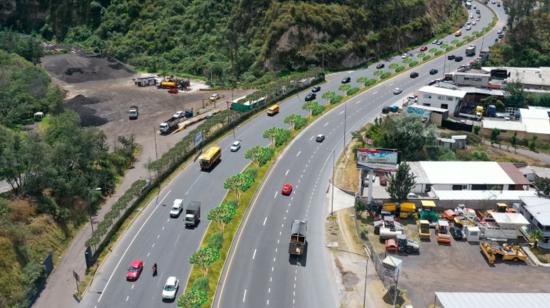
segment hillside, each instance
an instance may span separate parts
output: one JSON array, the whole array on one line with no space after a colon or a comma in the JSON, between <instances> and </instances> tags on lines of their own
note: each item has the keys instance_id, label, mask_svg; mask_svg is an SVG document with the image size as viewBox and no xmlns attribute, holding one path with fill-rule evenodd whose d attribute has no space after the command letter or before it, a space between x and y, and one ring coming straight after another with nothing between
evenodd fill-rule
<instances>
[{"instance_id":1,"label":"hillside","mask_svg":"<svg viewBox=\"0 0 550 308\"><path fill-rule=\"evenodd\" d=\"M505 7L510 17L507 26L509 30L506 34L504 40L492 47L490 56L489 65L517 66L530 67L550 66L550 2L546 1L520 0L504 0Z\"/></svg>"},{"instance_id":2,"label":"hillside","mask_svg":"<svg viewBox=\"0 0 550 308\"><path fill-rule=\"evenodd\" d=\"M134 0L98 1L36 0L31 2L46 2L51 8L57 2L75 6L80 10L88 9L79 20L78 15L49 10L41 12L36 5L28 7L28 14L34 18L7 18L6 9L0 16L17 28L25 31L46 29L47 34L54 33L57 38L106 53L148 71L187 73L227 80L236 75L250 81L268 71L290 71L307 69L311 66L323 66L335 69L357 66L375 57L403 49L408 45L421 42L439 33L449 31L455 23L459 24L464 12L455 0L342 0L338 1L320 0L293 1L251 0ZM48 18L47 14L54 14L54 18ZM63 25L71 26L67 32ZM64 16L67 22L60 23Z\"/></svg>"}]
</instances>

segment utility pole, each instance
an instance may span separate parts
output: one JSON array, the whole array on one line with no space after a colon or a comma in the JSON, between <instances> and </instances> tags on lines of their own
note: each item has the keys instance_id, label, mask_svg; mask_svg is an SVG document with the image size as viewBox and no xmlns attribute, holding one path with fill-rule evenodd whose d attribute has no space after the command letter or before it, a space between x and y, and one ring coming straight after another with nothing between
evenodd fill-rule
<instances>
[{"instance_id":1,"label":"utility pole","mask_svg":"<svg viewBox=\"0 0 550 308\"><path fill-rule=\"evenodd\" d=\"M158 160L158 156L157 141L156 137L157 133L156 129L153 125L154 140L155 146L155 160ZM161 187L161 182L159 182L159 188L157 194L155 203L158 205L158 200L160 193ZM159 174L159 172L157 168L156 180L158 180Z\"/></svg>"},{"instance_id":2,"label":"utility pole","mask_svg":"<svg viewBox=\"0 0 550 308\"><path fill-rule=\"evenodd\" d=\"M347 113L347 106L344 102L344 134L343 138L344 142L344 151L347 158L346 147L346 131Z\"/></svg>"},{"instance_id":3,"label":"utility pole","mask_svg":"<svg viewBox=\"0 0 550 308\"><path fill-rule=\"evenodd\" d=\"M366 308L366 300L367 286L368 268L368 261L369 257L367 253L367 256L365 260L366 264L365 265L365 272L364 293L363 304L363 308Z\"/></svg>"}]
</instances>

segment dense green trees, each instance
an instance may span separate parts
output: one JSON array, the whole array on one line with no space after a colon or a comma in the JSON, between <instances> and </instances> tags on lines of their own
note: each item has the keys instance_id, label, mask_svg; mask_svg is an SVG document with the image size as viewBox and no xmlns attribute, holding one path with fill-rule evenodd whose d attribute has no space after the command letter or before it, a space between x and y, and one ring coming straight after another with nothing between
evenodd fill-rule
<instances>
[{"instance_id":1,"label":"dense green trees","mask_svg":"<svg viewBox=\"0 0 550 308\"><path fill-rule=\"evenodd\" d=\"M188 73L227 80L239 78L251 82L269 70L282 71L302 70L317 66L336 68L354 66L373 58L401 49L412 43L418 43L433 35L447 31L465 14L457 1L437 0L401 0L379 1L375 0L329 1L208 0L192 1L144 0L75 0L43 0L44 7L38 7L31 2L19 3L22 14L9 14L6 21L2 23L30 33L34 31L48 38L56 38L114 56L146 70L161 72Z\"/></svg>"},{"instance_id":2,"label":"dense green trees","mask_svg":"<svg viewBox=\"0 0 550 308\"><path fill-rule=\"evenodd\" d=\"M504 6L509 16L507 25L508 30L503 41L493 46L489 59L490 65L523 66L531 67L550 66L550 33L549 29L550 17L550 2L546 1L524 0L504 0Z\"/></svg>"}]
</instances>

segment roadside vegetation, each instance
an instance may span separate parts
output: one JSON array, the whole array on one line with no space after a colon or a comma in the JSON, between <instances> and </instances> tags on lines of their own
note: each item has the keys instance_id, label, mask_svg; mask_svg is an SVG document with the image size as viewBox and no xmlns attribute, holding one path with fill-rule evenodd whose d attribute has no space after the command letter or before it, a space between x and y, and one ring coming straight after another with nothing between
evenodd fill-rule
<instances>
[{"instance_id":1,"label":"roadside vegetation","mask_svg":"<svg viewBox=\"0 0 550 308\"><path fill-rule=\"evenodd\" d=\"M45 278L44 260L51 252L56 260L77 227L87 221L96 210L102 198L113 192L117 179L133 162L137 147L132 138L121 137L119 146L116 151L110 153L104 133L96 130L80 128L77 114L63 110L62 102L64 94L53 85L45 72L22 57L35 60L36 53L28 50L37 45L32 37L0 32L0 46L9 46L10 52L0 50L0 132L0 180L6 181L13 190L0 196L0 272L0 307L25 307L29 305L29 301ZM42 121L34 116L34 112L43 112L46 116Z\"/></svg>"},{"instance_id":2,"label":"roadside vegetation","mask_svg":"<svg viewBox=\"0 0 550 308\"><path fill-rule=\"evenodd\" d=\"M549 28L550 18L550 3L547 1L523 0L503 0L503 4L509 16L507 26L508 29L503 40L492 47L489 59L489 65L494 66L508 66L533 67L550 66L550 32Z\"/></svg>"}]
</instances>

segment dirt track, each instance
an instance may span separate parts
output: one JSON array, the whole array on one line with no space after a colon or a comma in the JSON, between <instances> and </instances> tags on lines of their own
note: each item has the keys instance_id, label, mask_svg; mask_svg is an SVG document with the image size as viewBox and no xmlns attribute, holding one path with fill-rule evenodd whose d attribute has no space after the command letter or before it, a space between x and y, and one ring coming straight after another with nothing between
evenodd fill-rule
<instances>
[{"instance_id":1,"label":"dirt track","mask_svg":"<svg viewBox=\"0 0 550 308\"><path fill-rule=\"evenodd\" d=\"M66 107L80 114L82 126L95 127L100 129L106 134L108 143L112 150L118 137L134 135L135 139L142 147L142 151L135 168L142 168L143 164L155 159L155 135L158 131L159 124L168 118L176 111L191 108L195 111L217 108L226 108L226 100L231 100L231 91L218 91L223 98L215 104L208 104L208 98L212 92L196 90L205 86L201 83L192 81L192 90L181 92L177 94L170 94L165 90L160 90L155 87L136 87L131 79L139 76L130 69L115 61L94 57L87 57L70 53L68 54L47 56L42 59L42 65L49 73L56 83L66 91ZM182 132L166 136L156 135L158 156L162 154L182 138ZM127 112L130 105L138 105L140 114L139 119L130 121ZM232 96L236 98L252 91L235 90ZM147 170L139 171L139 177L147 177Z\"/></svg>"}]
</instances>

